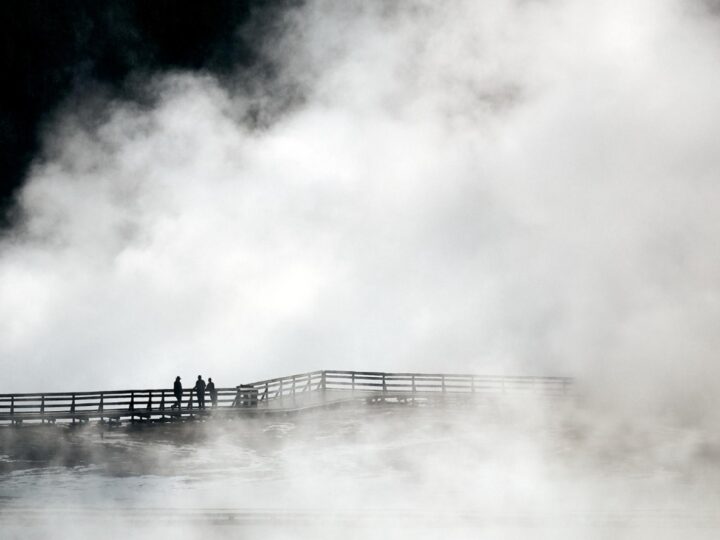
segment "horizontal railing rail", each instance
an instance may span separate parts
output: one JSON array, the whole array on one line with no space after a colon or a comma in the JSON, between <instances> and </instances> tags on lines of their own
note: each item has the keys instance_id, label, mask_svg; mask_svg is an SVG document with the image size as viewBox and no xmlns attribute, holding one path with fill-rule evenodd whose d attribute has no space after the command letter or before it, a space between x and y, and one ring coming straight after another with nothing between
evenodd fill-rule
<instances>
[{"instance_id":1,"label":"horizontal railing rail","mask_svg":"<svg viewBox=\"0 0 720 540\"><path fill-rule=\"evenodd\" d=\"M324 390L341 389L376 391L402 393L471 393L493 391L503 392L523 390L529 390L557 394L565 394L572 383L572 379L565 377L450 374L363 372L326 370L324 374Z\"/></svg>"}]
</instances>

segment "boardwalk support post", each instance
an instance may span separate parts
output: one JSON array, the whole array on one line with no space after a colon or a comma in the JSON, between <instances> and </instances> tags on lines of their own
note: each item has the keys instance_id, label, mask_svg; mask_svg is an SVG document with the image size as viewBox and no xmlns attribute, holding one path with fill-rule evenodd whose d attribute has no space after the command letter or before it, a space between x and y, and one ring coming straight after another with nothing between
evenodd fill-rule
<instances>
[{"instance_id":1,"label":"boardwalk support post","mask_svg":"<svg viewBox=\"0 0 720 540\"><path fill-rule=\"evenodd\" d=\"M75 423L76 419L74 415L76 408L76 396L73 392L72 396L71 409L71 413L73 414L72 419L73 424Z\"/></svg>"}]
</instances>

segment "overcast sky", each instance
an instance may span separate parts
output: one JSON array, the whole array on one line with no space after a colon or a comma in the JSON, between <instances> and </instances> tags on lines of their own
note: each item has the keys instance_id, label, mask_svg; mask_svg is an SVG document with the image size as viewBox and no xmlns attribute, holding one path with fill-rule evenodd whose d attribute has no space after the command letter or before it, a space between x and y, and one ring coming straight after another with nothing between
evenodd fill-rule
<instances>
[{"instance_id":1,"label":"overcast sky","mask_svg":"<svg viewBox=\"0 0 720 540\"><path fill-rule=\"evenodd\" d=\"M708 3L667 0L584 3L565 1L377 2L314 1L273 14L272 31L254 45L259 71L238 60L237 68L132 70L132 94L87 89L61 101L40 133L40 144L18 190L14 221L0 244L0 357L5 370L0 392L168 386L178 373L188 382L201 372L222 386L322 368L570 375L624 402L647 401L676 407L701 406L718 390L717 346L720 339L720 266L717 171L720 164L720 25Z\"/></svg>"}]
</instances>

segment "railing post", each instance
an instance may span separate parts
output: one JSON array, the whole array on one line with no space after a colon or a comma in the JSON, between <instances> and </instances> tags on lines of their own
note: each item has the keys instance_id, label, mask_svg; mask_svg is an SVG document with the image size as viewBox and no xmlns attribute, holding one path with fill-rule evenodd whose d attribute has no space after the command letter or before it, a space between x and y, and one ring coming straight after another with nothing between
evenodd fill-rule
<instances>
[{"instance_id":1,"label":"railing post","mask_svg":"<svg viewBox=\"0 0 720 540\"><path fill-rule=\"evenodd\" d=\"M11 396L11 403L10 412L11 416L14 416L15 402L15 397L13 396Z\"/></svg>"},{"instance_id":2,"label":"railing post","mask_svg":"<svg viewBox=\"0 0 720 540\"><path fill-rule=\"evenodd\" d=\"M446 392L445 383L445 375L441 375L441 390L444 394Z\"/></svg>"},{"instance_id":3,"label":"railing post","mask_svg":"<svg viewBox=\"0 0 720 540\"><path fill-rule=\"evenodd\" d=\"M296 375L293 375L292 378L292 395L295 396L296 392Z\"/></svg>"},{"instance_id":4,"label":"railing post","mask_svg":"<svg viewBox=\"0 0 720 540\"><path fill-rule=\"evenodd\" d=\"M147 408L148 413L147 420L151 420L152 406L152 391L149 392L149 397L148 401Z\"/></svg>"},{"instance_id":5,"label":"railing post","mask_svg":"<svg viewBox=\"0 0 720 540\"><path fill-rule=\"evenodd\" d=\"M279 385L278 396L281 397L283 396L283 379L281 378L279 382Z\"/></svg>"},{"instance_id":6,"label":"railing post","mask_svg":"<svg viewBox=\"0 0 720 540\"><path fill-rule=\"evenodd\" d=\"M269 399L269 383L266 382L265 385L264 394L263 394L266 401Z\"/></svg>"},{"instance_id":7,"label":"railing post","mask_svg":"<svg viewBox=\"0 0 720 540\"><path fill-rule=\"evenodd\" d=\"M352 372L351 379L352 383L351 387L354 392L355 389L355 381L356 373L354 372Z\"/></svg>"},{"instance_id":8,"label":"railing post","mask_svg":"<svg viewBox=\"0 0 720 540\"><path fill-rule=\"evenodd\" d=\"M326 372L324 369L321 374L321 388L323 391L326 390L327 383L326 382Z\"/></svg>"},{"instance_id":9,"label":"railing post","mask_svg":"<svg viewBox=\"0 0 720 540\"><path fill-rule=\"evenodd\" d=\"M382 381L383 393L385 393L387 392L386 379L386 374L384 373L382 373Z\"/></svg>"},{"instance_id":10,"label":"railing post","mask_svg":"<svg viewBox=\"0 0 720 540\"><path fill-rule=\"evenodd\" d=\"M135 395L134 391L131 391L131 398L130 407L131 417L131 421L134 421L134 411L135 407L134 405Z\"/></svg>"},{"instance_id":11,"label":"railing post","mask_svg":"<svg viewBox=\"0 0 720 540\"><path fill-rule=\"evenodd\" d=\"M164 421L165 417L165 413L164 415L165 409L165 390L162 390L161 397L161 405L160 407L163 414L162 413L162 418Z\"/></svg>"},{"instance_id":12,"label":"railing post","mask_svg":"<svg viewBox=\"0 0 720 540\"><path fill-rule=\"evenodd\" d=\"M41 421L41 423L45 423L44 413L45 411L45 397L43 394L41 397L41 407L40 411L42 416Z\"/></svg>"},{"instance_id":13,"label":"railing post","mask_svg":"<svg viewBox=\"0 0 720 540\"><path fill-rule=\"evenodd\" d=\"M415 374L411 375L411 390L414 395L416 393L416 389Z\"/></svg>"},{"instance_id":14,"label":"railing post","mask_svg":"<svg viewBox=\"0 0 720 540\"><path fill-rule=\"evenodd\" d=\"M72 396L71 409L71 413L73 413L74 415L76 408L76 396L73 392ZM76 419L73 415L72 420L73 424L75 423Z\"/></svg>"}]
</instances>

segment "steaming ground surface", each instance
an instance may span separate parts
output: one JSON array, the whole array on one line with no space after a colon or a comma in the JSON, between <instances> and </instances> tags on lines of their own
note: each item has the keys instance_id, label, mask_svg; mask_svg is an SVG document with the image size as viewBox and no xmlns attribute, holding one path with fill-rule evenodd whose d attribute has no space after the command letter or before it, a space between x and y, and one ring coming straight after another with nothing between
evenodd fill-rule
<instances>
[{"instance_id":1,"label":"steaming ground surface","mask_svg":"<svg viewBox=\"0 0 720 540\"><path fill-rule=\"evenodd\" d=\"M219 537L237 536L239 529L279 537L364 538L371 534L387 537L520 537L677 538L716 538L720 528L718 463L720 439L699 429L660 424L640 430L635 423L604 425L562 402L532 404L492 400L469 408L379 407L344 408L275 419L198 422L106 431L93 426L77 429L50 427L0 430L2 445L0 488L3 537L20 538L121 537L127 533L146 538L161 532L194 537L206 532Z\"/></svg>"}]
</instances>

